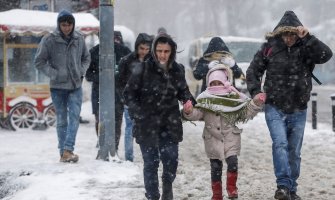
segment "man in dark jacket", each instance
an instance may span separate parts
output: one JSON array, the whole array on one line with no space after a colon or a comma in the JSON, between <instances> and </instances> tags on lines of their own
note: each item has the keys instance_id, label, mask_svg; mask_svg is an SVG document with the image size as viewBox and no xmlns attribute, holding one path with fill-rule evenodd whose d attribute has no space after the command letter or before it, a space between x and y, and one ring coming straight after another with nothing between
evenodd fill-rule
<instances>
[{"instance_id":1,"label":"man in dark jacket","mask_svg":"<svg viewBox=\"0 0 335 200\"><path fill-rule=\"evenodd\" d=\"M206 88L206 76L209 70L208 66L209 62L216 58L220 58L223 54L231 54L228 48L224 42L220 37L213 37L210 41L208 47L201 58L199 60L196 65L195 69L193 72L194 78L198 80L203 80L202 86L201 88L201 92L205 90ZM241 69L237 66L236 62L232 64L231 69L233 72L233 78L240 78L243 73Z\"/></svg>"},{"instance_id":2,"label":"man in dark jacket","mask_svg":"<svg viewBox=\"0 0 335 200\"><path fill-rule=\"evenodd\" d=\"M328 61L332 56L332 52L329 47L312 35L306 30L293 11L286 11L283 17L273 31L267 35L267 42L263 44L261 50L257 52L247 71L247 86L250 93L253 97L261 92L261 79L266 70L266 76L263 89L267 96L265 108L265 117L270 133L273 142L272 147L274 170L277 180L277 189L275 193L275 199L301 199L297 194L297 180L300 174L301 150L306 119L307 104L310 98L310 93L312 89L312 70L316 64L322 64Z\"/></svg>"},{"instance_id":3,"label":"man in dark jacket","mask_svg":"<svg viewBox=\"0 0 335 200\"><path fill-rule=\"evenodd\" d=\"M95 122L96 133L98 136L99 114L99 44L90 49L91 57L91 62L87 71L85 77L87 81L92 82L91 98L92 106L92 111L95 116L96 121ZM123 104L121 98L121 93L116 89L115 92L115 146L117 152L121 133L122 118L123 112ZM118 65L121 59L121 58L125 56L131 52L128 47L126 47L123 43L121 32L115 30L114 35L114 41L115 63L115 80L119 79L118 78ZM115 81L116 87L118 87L117 81Z\"/></svg>"},{"instance_id":4,"label":"man in dark jacket","mask_svg":"<svg viewBox=\"0 0 335 200\"><path fill-rule=\"evenodd\" d=\"M35 58L35 66L50 78L50 89L52 101L56 111L57 117L57 126L58 146L61 158L60 157L60 162L78 162L79 156L73 153L78 129L79 125L79 121L82 102L82 80L85 72L90 62L90 56L83 37L79 32L75 31L75 18L69 11L63 10L59 14L57 20L57 28L54 32L43 37L39 45Z\"/></svg>"},{"instance_id":5,"label":"man in dark jacket","mask_svg":"<svg viewBox=\"0 0 335 200\"><path fill-rule=\"evenodd\" d=\"M176 172L178 164L178 144L183 140L183 134L181 116L179 109L179 101L184 103L189 100L195 101L190 92L186 82L184 69L175 61L177 45L168 34L162 33L156 36L153 42L152 57L134 68L132 75L128 81L124 91L124 96L126 104L129 108L129 112L134 121L133 134L137 142L140 146L144 163L144 182L146 193L146 197L151 200L158 200L160 197L158 175L158 168L161 159L163 166L162 178L163 188L162 200L173 199L172 184L176 176Z\"/></svg>"},{"instance_id":6,"label":"man in dark jacket","mask_svg":"<svg viewBox=\"0 0 335 200\"><path fill-rule=\"evenodd\" d=\"M140 65L140 63L146 60L150 55L150 50L152 41L152 37L145 33L140 33L137 38L135 42L135 51L131 53L126 56L120 61L119 68L119 74L117 82L119 87L118 90L122 93L126 85L128 80L132 73L132 71L136 65ZM133 139L132 130L133 124L128 112L128 107L126 106L124 107L125 127L125 136L124 140L125 152L125 160L132 162L134 157L133 154Z\"/></svg>"}]
</instances>

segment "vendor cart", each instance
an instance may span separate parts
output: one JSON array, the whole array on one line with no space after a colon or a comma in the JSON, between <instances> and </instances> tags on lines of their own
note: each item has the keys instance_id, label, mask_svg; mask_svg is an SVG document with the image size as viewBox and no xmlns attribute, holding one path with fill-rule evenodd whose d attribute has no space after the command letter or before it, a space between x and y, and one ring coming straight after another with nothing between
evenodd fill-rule
<instances>
[{"instance_id":1,"label":"vendor cart","mask_svg":"<svg viewBox=\"0 0 335 200\"><path fill-rule=\"evenodd\" d=\"M9 128L14 130L27 129L32 129L38 124L44 124L47 126L54 126L56 119L55 111L50 97L49 78L37 70L34 65L34 58L39 42L44 35L50 33L56 29L57 13L42 11L38 11L14 9L0 13L0 125L5 128ZM99 30L99 22L92 14L86 13L74 13L76 30L82 33L85 37L93 34L97 34Z\"/></svg>"}]
</instances>

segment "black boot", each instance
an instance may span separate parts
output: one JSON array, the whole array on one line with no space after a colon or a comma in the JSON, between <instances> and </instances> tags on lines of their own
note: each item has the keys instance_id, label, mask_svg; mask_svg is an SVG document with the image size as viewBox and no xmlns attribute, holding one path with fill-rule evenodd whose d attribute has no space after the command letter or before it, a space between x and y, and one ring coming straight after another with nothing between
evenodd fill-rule
<instances>
[{"instance_id":1,"label":"black boot","mask_svg":"<svg viewBox=\"0 0 335 200\"><path fill-rule=\"evenodd\" d=\"M172 183L167 181L165 181L163 182L162 191L162 195L161 200L173 200L173 194Z\"/></svg>"}]
</instances>

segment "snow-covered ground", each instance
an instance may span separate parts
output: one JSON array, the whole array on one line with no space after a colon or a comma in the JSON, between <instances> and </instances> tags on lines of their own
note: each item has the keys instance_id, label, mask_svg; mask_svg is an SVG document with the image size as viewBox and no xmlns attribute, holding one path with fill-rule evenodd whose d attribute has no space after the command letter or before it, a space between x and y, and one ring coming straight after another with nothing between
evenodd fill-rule
<instances>
[{"instance_id":1,"label":"snow-covered ground","mask_svg":"<svg viewBox=\"0 0 335 200\"><path fill-rule=\"evenodd\" d=\"M0 199L11 200L138 200L144 199L144 191L142 169L142 160L138 145L135 142L135 158L134 163L128 162L106 162L95 159L97 152L96 144L97 140L94 129L94 119L90 109L90 102L85 102L83 106L82 117L91 121L89 124L81 124L78 133L75 153L79 153L80 159L77 164L68 164L60 163L57 147L56 131L53 127L45 131L25 131L16 132L0 129ZM264 200L273 199L273 195L276 188L275 179L273 172L271 150L271 142L265 122L263 113L259 113L254 120L240 126L244 129L242 140L242 151L239 160L239 173L238 186L240 199L247 200ZM330 124L318 124L318 130L311 130L311 124L307 123L302 152L301 176L299 180L299 193L304 200L327 200L334 199L335 193L335 136ZM211 195L209 162L205 155L201 135L204 123L199 122L194 125L188 122L184 126L184 140L180 145L180 160L176 179L174 183L174 195L176 200L195 200L210 199ZM122 137L119 154L122 161L124 157L123 137Z\"/></svg>"}]
</instances>

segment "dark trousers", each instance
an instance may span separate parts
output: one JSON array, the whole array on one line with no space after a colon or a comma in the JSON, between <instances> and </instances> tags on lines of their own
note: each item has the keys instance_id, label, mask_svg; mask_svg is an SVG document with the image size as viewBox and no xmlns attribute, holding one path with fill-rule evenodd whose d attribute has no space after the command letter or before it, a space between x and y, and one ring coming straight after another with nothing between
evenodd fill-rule
<instances>
[{"instance_id":1,"label":"dark trousers","mask_svg":"<svg viewBox=\"0 0 335 200\"><path fill-rule=\"evenodd\" d=\"M160 137L158 146L156 145L151 146L140 144L140 148L141 150L144 163L143 173L144 175L144 182L146 193L146 197L149 199L159 199L160 195L159 190L158 169L160 160L161 160L163 165L162 180L164 182L168 182L172 183L176 177L176 173L178 164L178 143L173 142L170 138L166 137Z\"/></svg>"}]
</instances>

